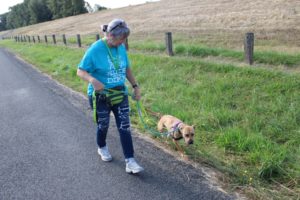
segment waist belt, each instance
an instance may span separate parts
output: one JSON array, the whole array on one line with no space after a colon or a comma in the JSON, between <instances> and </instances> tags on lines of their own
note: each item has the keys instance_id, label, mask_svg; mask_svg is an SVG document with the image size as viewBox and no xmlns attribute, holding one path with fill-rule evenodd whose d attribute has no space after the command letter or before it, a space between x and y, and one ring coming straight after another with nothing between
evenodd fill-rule
<instances>
[{"instance_id":1,"label":"waist belt","mask_svg":"<svg viewBox=\"0 0 300 200\"><path fill-rule=\"evenodd\" d=\"M111 93L117 91L121 91L125 93L126 89L126 87L122 85L123 86L116 86L112 88L106 88L101 91L95 91L93 92L97 95L100 94L104 94Z\"/></svg>"}]
</instances>

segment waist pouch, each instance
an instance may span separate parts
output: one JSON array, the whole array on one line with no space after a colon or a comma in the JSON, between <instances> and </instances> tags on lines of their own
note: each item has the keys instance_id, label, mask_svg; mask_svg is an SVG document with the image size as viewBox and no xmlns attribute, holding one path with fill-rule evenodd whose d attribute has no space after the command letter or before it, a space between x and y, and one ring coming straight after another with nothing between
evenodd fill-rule
<instances>
[{"instance_id":1,"label":"waist pouch","mask_svg":"<svg viewBox=\"0 0 300 200\"><path fill-rule=\"evenodd\" d=\"M122 102L125 96L126 90L125 86L116 86L116 87L108 89L104 89L104 90L100 92L94 91L93 100L94 119L95 122L97 122L97 115L96 100L96 96L102 100L104 100L108 106L113 106Z\"/></svg>"},{"instance_id":2,"label":"waist pouch","mask_svg":"<svg viewBox=\"0 0 300 200\"><path fill-rule=\"evenodd\" d=\"M103 90L105 91L106 103L111 106L113 106L122 102L125 96L125 88L124 85L122 89L115 88L107 89Z\"/></svg>"},{"instance_id":3,"label":"waist pouch","mask_svg":"<svg viewBox=\"0 0 300 200\"><path fill-rule=\"evenodd\" d=\"M95 96L97 96L99 95L101 99L106 101L107 105L112 106L118 104L122 102L126 93L125 86L118 86L111 88L107 89L103 89L105 90L99 92L95 91L94 92Z\"/></svg>"},{"instance_id":4,"label":"waist pouch","mask_svg":"<svg viewBox=\"0 0 300 200\"><path fill-rule=\"evenodd\" d=\"M102 90L104 91L99 92L95 91L95 96L100 95L100 98L106 101L106 103L110 106L112 106L118 104L122 102L125 96L125 86L115 86L117 87L106 89Z\"/></svg>"}]
</instances>

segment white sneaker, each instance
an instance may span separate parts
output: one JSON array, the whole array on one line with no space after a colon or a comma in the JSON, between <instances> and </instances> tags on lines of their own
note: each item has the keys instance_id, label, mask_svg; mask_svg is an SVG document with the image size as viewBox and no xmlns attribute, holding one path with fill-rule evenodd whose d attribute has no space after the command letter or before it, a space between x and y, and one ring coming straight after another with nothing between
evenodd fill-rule
<instances>
[{"instance_id":1,"label":"white sneaker","mask_svg":"<svg viewBox=\"0 0 300 200\"><path fill-rule=\"evenodd\" d=\"M128 158L130 159L125 159L126 165L126 172L129 173L138 173L144 170L144 168L142 167L136 162L134 158Z\"/></svg>"},{"instance_id":2,"label":"white sneaker","mask_svg":"<svg viewBox=\"0 0 300 200\"><path fill-rule=\"evenodd\" d=\"M112 157L108 150L108 148L109 147L105 146L101 148L98 148L98 153L101 157L102 160L107 162L112 160Z\"/></svg>"}]
</instances>

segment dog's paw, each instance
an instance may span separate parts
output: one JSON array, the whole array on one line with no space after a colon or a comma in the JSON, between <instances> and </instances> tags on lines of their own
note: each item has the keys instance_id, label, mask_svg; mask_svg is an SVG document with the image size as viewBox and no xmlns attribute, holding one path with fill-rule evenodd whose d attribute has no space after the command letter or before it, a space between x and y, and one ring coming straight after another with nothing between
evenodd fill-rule
<instances>
[{"instance_id":1,"label":"dog's paw","mask_svg":"<svg viewBox=\"0 0 300 200\"><path fill-rule=\"evenodd\" d=\"M181 158L185 161L189 161L189 157L187 155L183 154L181 154Z\"/></svg>"}]
</instances>

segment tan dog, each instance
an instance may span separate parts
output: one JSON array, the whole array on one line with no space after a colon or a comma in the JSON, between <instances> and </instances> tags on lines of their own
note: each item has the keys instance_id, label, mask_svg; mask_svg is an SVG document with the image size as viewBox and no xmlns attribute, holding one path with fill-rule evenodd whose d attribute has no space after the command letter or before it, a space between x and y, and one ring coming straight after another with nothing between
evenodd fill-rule
<instances>
[{"instance_id":1,"label":"tan dog","mask_svg":"<svg viewBox=\"0 0 300 200\"><path fill-rule=\"evenodd\" d=\"M159 132L163 132L163 129L166 128L168 132L168 136L170 136L173 140L177 148L183 152L182 147L181 149L177 141L183 138L187 146L188 145L193 144L194 138L194 133L195 135L194 129L195 131L195 126L193 125L191 126L184 123L182 121L175 117L170 115L163 115L160 119L157 125L157 127Z\"/></svg>"}]
</instances>

